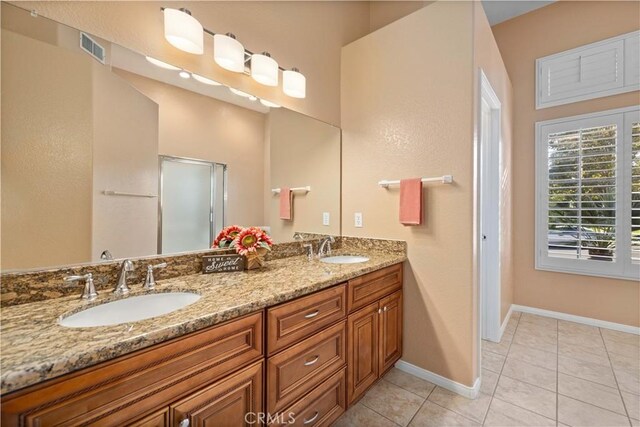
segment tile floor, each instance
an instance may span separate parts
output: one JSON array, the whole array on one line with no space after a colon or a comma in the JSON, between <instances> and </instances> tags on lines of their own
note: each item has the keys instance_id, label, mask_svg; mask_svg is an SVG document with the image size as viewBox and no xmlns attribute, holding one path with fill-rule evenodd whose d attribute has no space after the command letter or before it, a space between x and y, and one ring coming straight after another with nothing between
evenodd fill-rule
<instances>
[{"instance_id":1,"label":"tile floor","mask_svg":"<svg viewBox=\"0 0 640 427\"><path fill-rule=\"evenodd\" d=\"M513 313L501 343L483 342L482 378L480 394L476 400L468 399L394 368L336 422L336 426L390 427L405 426L608 426L640 426L640 336L527 314Z\"/></svg>"}]
</instances>

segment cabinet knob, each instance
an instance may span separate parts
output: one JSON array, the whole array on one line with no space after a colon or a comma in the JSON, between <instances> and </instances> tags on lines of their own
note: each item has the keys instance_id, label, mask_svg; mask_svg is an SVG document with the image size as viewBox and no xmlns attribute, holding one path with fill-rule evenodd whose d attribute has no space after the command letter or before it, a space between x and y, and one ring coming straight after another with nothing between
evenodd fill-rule
<instances>
[{"instance_id":1,"label":"cabinet knob","mask_svg":"<svg viewBox=\"0 0 640 427\"><path fill-rule=\"evenodd\" d=\"M304 425L307 425L313 422L318 418L319 414L319 413L317 410L312 417L308 419L305 418L303 422Z\"/></svg>"},{"instance_id":2,"label":"cabinet knob","mask_svg":"<svg viewBox=\"0 0 640 427\"><path fill-rule=\"evenodd\" d=\"M386 306L384 306L383 309L384 312L388 311L388 307Z\"/></svg>"},{"instance_id":3,"label":"cabinet knob","mask_svg":"<svg viewBox=\"0 0 640 427\"><path fill-rule=\"evenodd\" d=\"M190 420L187 418L185 418L179 423L179 427L189 427L190 425Z\"/></svg>"},{"instance_id":4,"label":"cabinet knob","mask_svg":"<svg viewBox=\"0 0 640 427\"><path fill-rule=\"evenodd\" d=\"M319 310L316 310L312 312L305 315L304 317L307 319L313 318L319 314Z\"/></svg>"},{"instance_id":5,"label":"cabinet knob","mask_svg":"<svg viewBox=\"0 0 640 427\"><path fill-rule=\"evenodd\" d=\"M381 314L382 313L382 309L380 307L378 310L378 314Z\"/></svg>"},{"instance_id":6,"label":"cabinet knob","mask_svg":"<svg viewBox=\"0 0 640 427\"><path fill-rule=\"evenodd\" d=\"M316 363L319 359L319 355L315 355L313 359L304 363L305 366L310 366Z\"/></svg>"}]
</instances>

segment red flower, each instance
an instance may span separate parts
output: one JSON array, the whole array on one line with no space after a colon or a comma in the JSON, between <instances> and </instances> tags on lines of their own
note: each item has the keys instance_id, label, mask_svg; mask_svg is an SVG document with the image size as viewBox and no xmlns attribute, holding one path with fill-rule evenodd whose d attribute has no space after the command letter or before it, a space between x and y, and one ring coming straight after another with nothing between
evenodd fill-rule
<instances>
[{"instance_id":1,"label":"red flower","mask_svg":"<svg viewBox=\"0 0 640 427\"><path fill-rule=\"evenodd\" d=\"M231 245L231 246L235 248L237 253L241 255L246 255L251 252L256 252L258 248L263 248L269 250L273 244L271 238L261 229L257 227L251 227L244 229L236 236Z\"/></svg>"},{"instance_id":2,"label":"red flower","mask_svg":"<svg viewBox=\"0 0 640 427\"><path fill-rule=\"evenodd\" d=\"M230 226L226 227L220 232L216 238L213 243L212 248L228 248L237 236L243 229L239 226L235 225Z\"/></svg>"}]
</instances>

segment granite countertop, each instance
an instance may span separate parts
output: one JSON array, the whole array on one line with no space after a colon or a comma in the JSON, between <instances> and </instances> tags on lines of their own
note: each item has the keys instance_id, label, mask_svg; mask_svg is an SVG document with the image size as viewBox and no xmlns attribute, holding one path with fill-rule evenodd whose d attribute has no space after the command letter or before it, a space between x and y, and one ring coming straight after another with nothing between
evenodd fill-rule
<instances>
[{"instance_id":1,"label":"granite countertop","mask_svg":"<svg viewBox=\"0 0 640 427\"><path fill-rule=\"evenodd\" d=\"M58 324L59 316L79 311L83 308L118 299L110 292L102 291L96 301L88 302L79 299L81 288L77 295L2 308L1 324L1 394L6 393L83 368L234 318L338 284L347 280L406 260L405 253L362 250L356 254L369 256L370 261L357 264L326 264L300 256L268 261L263 269L231 273L196 274L158 281L155 291L143 291L141 283L128 283L131 290L129 297L152 292L191 291L202 295L198 301L182 309L166 315L129 324L89 328L66 328ZM345 251L334 251L338 254Z\"/></svg>"}]
</instances>

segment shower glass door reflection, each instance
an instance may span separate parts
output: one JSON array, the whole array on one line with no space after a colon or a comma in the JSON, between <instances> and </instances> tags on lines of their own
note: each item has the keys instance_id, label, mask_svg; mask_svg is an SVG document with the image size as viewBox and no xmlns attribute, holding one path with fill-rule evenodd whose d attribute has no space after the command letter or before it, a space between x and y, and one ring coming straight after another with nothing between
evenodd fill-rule
<instances>
[{"instance_id":1,"label":"shower glass door reflection","mask_svg":"<svg viewBox=\"0 0 640 427\"><path fill-rule=\"evenodd\" d=\"M160 189L159 212L158 252L164 254L209 249L216 234L224 225L224 193L226 170L226 166L218 163L164 156L160 156Z\"/></svg>"}]
</instances>

